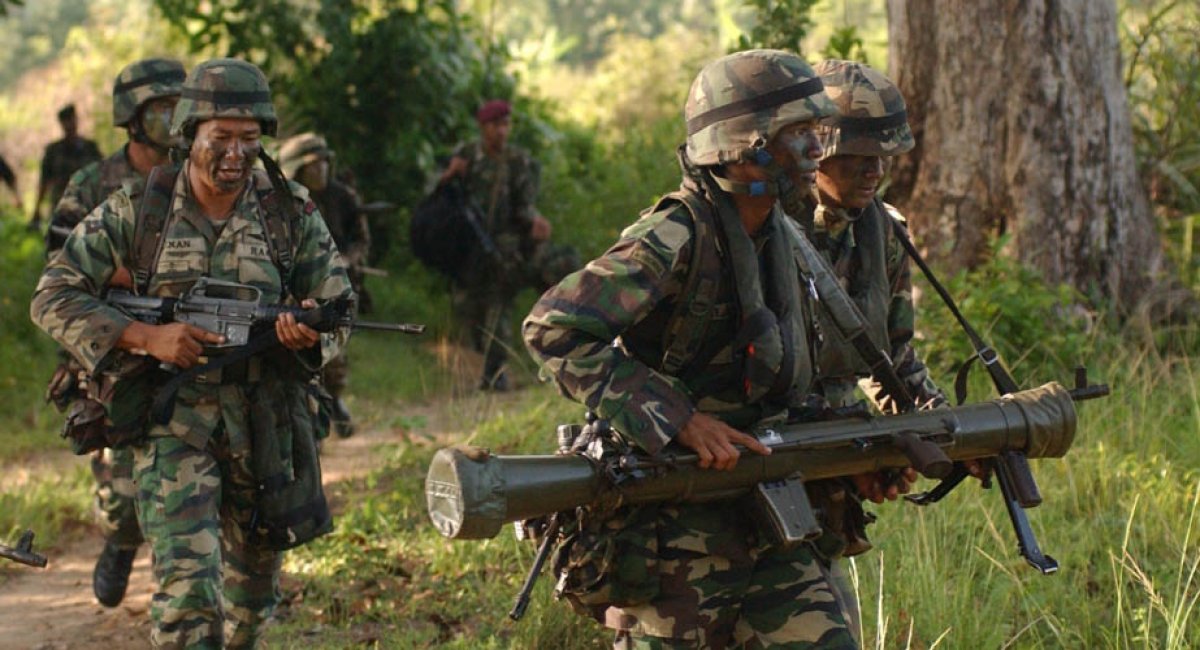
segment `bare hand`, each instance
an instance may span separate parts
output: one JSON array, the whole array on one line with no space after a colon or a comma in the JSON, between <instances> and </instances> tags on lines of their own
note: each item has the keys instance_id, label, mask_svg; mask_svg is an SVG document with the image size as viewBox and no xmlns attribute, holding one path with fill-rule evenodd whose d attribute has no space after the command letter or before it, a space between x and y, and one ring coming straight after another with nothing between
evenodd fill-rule
<instances>
[{"instance_id":1,"label":"bare hand","mask_svg":"<svg viewBox=\"0 0 1200 650\"><path fill-rule=\"evenodd\" d=\"M552 231L552 225L546 218L540 215L534 215L531 226L530 233L531 238L536 241L545 241L550 238Z\"/></svg>"},{"instance_id":2,"label":"bare hand","mask_svg":"<svg viewBox=\"0 0 1200 650\"><path fill-rule=\"evenodd\" d=\"M319 341L319 333L308 326L297 322L294 316L289 313L284 313L276 320L275 327L277 336L281 344L288 349L295 351L310 348ZM317 306L316 302L311 299L306 299L300 304L303 309L311 309Z\"/></svg>"},{"instance_id":3,"label":"bare hand","mask_svg":"<svg viewBox=\"0 0 1200 650\"><path fill-rule=\"evenodd\" d=\"M443 172L439 180L439 184L444 183L451 178L457 175L461 175L467 173L468 163L466 159L458 156L453 156L446 168Z\"/></svg>"},{"instance_id":4,"label":"bare hand","mask_svg":"<svg viewBox=\"0 0 1200 650\"><path fill-rule=\"evenodd\" d=\"M739 444L761 455L769 455L772 450L752 436L736 430L717 419L701 412L695 412L675 438L680 444L696 452L699 457L699 467L704 468L712 468L720 470L730 470L735 467L741 452L732 445Z\"/></svg>"},{"instance_id":5,"label":"bare hand","mask_svg":"<svg viewBox=\"0 0 1200 650\"><path fill-rule=\"evenodd\" d=\"M882 472L869 472L851 476L860 496L877 504L897 499L900 495L908 493L918 477L917 473L913 468L909 467L903 469L889 481Z\"/></svg>"},{"instance_id":6,"label":"bare hand","mask_svg":"<svg viewBox=\"0 0 1200 650\"><path fill-rule=\"evenodd\" d=\"M147 353L163 362L185 369L192 367L198 363L205 344L220 344L225 342L226 337L186 323L171 323L165 325L153 326L147 331L143 348Z\"/></svg>"}]
</instances>

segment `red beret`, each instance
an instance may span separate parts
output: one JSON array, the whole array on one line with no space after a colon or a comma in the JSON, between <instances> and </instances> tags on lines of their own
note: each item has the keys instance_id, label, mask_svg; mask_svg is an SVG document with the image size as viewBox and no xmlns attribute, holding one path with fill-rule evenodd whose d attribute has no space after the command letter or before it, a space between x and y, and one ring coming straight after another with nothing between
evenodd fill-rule
<instances>
[{"instance_id":1,"label":"red beret","mask_svg":"<svg viewBox=\"0 0 1200 650\"><path fill-rule=\"evenodd\" d=\"M511 111L511 106L509 102L499 99L494 99L486 102L477 110L476 117L477 121L481 124L487 123L510 115Z\"/></svg>"}]
</instances>

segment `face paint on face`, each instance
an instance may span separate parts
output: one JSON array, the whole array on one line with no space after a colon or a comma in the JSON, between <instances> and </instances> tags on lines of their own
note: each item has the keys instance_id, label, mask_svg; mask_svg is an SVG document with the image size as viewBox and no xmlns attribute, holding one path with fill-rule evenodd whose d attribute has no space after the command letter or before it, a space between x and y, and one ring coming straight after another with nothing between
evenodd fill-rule
<instances>
[{"instance_id":1,"label":"face paint on face","mask_svg":"<svg viewBox=\"0 0 1200 650\"><path fill-rule=\"evenodd\" d=\"M190 165L199 173L200 180L218 194L239 193L244 186L261 148L261 129L256 120L236 118L219 118L201 123L197 128L189 156Z\"/></svg>"},{"instance_id":2,"label":"face paint on face","mask_svg":"<svg viewBox=\"0 0 1200 650\"><path fill-rule=\"evenodd\" d=\"M852 209L863 209L873 201L888 167L889 159L877 156L836 155L821 162L817 181L817 185L824 202L832 204L837 207Z\"/></svg>"},{"instance_id":3,"label":"face paint on face","mask_svg":"<svg viewBox=\"0 0 1200 650\"><path fill-rule=\"evenodd\" d=\"M778 133L773 140L769 150L783 168L787 171L789 179L799 192L806 193L810 191L816 180L817 162L822 153L821 143L816 133L816 121L810 120L791 124Z\"/></svg>"},{"instance_id":4,"label":"face paint on face","mask_svg":"<svg viewBox=\"0 0 1200 650\"><path fill-rule=\"evenodd\" d=\"M161 98L153 101L146 105L142 112L141 119L141 128L149 143L165 150L173 144L173 140L170 135L170 128L175 106L179 100L176 96L172 98Z\"/></svg>"}]
</instances>

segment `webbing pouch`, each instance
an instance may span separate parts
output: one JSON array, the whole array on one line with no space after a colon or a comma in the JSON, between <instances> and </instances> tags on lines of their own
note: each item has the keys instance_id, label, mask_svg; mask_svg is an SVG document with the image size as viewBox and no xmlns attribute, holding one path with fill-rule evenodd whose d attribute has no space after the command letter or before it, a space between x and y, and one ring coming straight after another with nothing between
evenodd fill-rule
<instances>
[{"instance_id":1,"label":"webbing pouch","mask_svg":"<svg viewBox=\"0 0 1200 650\"><path fill-rule=\"evenodd\" d=\"M271 379L249 388L252 449L251 465L257 485L255 511L250 524L251 532L258 535L264 545L274 550L288 550L332 531L332 517L323 491L316 437L319 415L312 405L306 384Z\"/></svg>"}]
</instances>

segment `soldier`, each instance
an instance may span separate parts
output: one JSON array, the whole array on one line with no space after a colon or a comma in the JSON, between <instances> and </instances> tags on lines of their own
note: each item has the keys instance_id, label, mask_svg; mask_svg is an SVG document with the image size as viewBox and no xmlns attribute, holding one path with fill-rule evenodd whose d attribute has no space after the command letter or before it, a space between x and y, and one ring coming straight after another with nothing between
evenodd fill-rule
<instances>
[{"instance_id":1,"label":"soldier","mask_svg":"<svg viewBox=\"0 0 1200 650\"><path fill-rule=\"evenodd\" d=\"M820 128L825 150L817 175L815 207L810 200L813 244L825 254L836 275L865 316L872 338L885 345L899 376L919 406L928 407L946 404L945 397L930 379L928 371L911 346L914 327L914 315L909 258L893 232L892 220L903 226L905 220L895 208L876 197L891 157L910 151L915 144L906 120L905 102L898 89L885 76L864 64L827 59L815 67L838 111L837 122ZM869 377L869 370L850 345L827 320L821 329L825 334L818 365L821 369L820 390L833 407L847 406L855 400L854 392L858 379ZM877 382L864 382L864 389L883 411L896 410Z\"/></svg>"},{"instance_id":2,"label":"soldier","mask_svg":"<svg viewBox=\"0 0 1200 650\"><path fill-rule=\"evenodd\" d=\"M147 59L127 65L116 77L113 88L113 123L128 130L129 139L126 145L103 161L90 163L75 173L54 210L46 237L47 251L51 255L60 249L75 226L112 193L125 185L139 189L152 168L167 162L171 141L169 135L172 116L186 72L181 62L164 59ZM137 521L135 506L136 488L132 481L133 453L130 447L119 449L104 449L93 453L92 470L97 482L96 507L105 537L105 545L93 571L93 591L100 603L113 608L123 600L134 557L143 540ZM52 384L52 397L69 411L69 402L87 398L76 387L87 384L83 368L68 354L64 354ZM128 286L130 279L126 277L109 284ZM71 380L60 384L61 377Z\"/></svg>"},{"instance_id":3,"label":"soldier","mask_svg":"<svg viewBox=\"0 0 1200 650\"><path fill-rule=\"evenodd\" d=\"M484 218L483 228L493 241L497 254L494 259L478 254L453 288L452 303L458 325L469 335L473 348L484 354L483 373L479 384L481 389L503 391L511 388L505 369L511 339L511 307L516 294L540 268L556 265L571 268L578 266L568 253L555 255L545 246L553 230L550 223L534 206L538 190L538 167L526 151L508 143L511 127L511 105L504 100L492 100L483 104L476 113L482 139L458 145L438 184L461 177L471 198ZM564 274L548 270L551 280L555 281Z\"/></svg>"},{"instance_id":4,"label":"soldier","mask_svg":"<svg viewBox=\"0 0 1200 650\"><path fill-rule=\"evenodd\" d=\"M12 204L19 212L21 209L21 202L15 174L4 158L0 155L0 180L11 189L12 197Z\"/></svg>"},{"instance_id":5,"label":"soldier","mask_svg":"<svg viewBox=\"0 0 1200 650\"><path fill-rule=\"evenodd\" d=\"M354 297L344 265L320 216L303 187L286 181L261 149L261 137L275 134L277 121L266 78L256 66L236 59L213 59L196 67L183 83L181 100L172 119L171 136L181 138L187 158L181 165L156 168L141 191L123 187L107 199L77 227L43 273L31 305L32 319L71 352L93 376L98 393L109 396L108 417L144 427L132 434L139 523L152 548L158 588L150 606L155 646L251 648L279 599L280 546L261 534L264 498L278 493L261 468L281 459L257 452L259 444L290 442L290 449L312 449L317 413L310 406L308 384L326 352L335 353L348 333L321 335L286 313L273 326L282 346L207 372L180 387L168 425L149 422L147 402L164 379L159 361L185 370L204 362L223 337L185 323L152 325L137 321L99 299L97 294L121 268L130 271L136 289L145 296L181 296L201 277L252 284L268 303L297 302L308 309L319 300ZM260 158L270 172L254 168Z\"/></svg>"},{"instance_id":6,"label":"soldier","mask_svg":"<svg viewBox=\"0 0 1200 650\"><path fill-rule=\"evenodd\" d=\"M528 349L565 394L587 405L627 441L654 455L673 442L697 452L702 468L730 469L738 462L737 443L760 455L770 451L744 430L785 418L789 408L804 405L813 377L811 311L783 225L782 204L794 203L812 187L822 150L816 132L818 121L836 112L812 69L794 54L773 50L754 50L728 55L706 66L693 82L686 104L687 139L679 154L685 174L681 188L644 213L605 254L545 293L523 323ZM623 509L613 521L601 523L595 553L601 575L587 585L606 585L601 593L587 586L567 595L603 623L616 630L616 648L768 646L791 644L828 648L857 648L857 606L833 555L806 543L787 548L770 542L741 498L701 504L671 504ZM615 558L645 558L644 571L612 571ZM896 488L862 494L867 498L895 498ZM587 541L576 541L587 563ZM869 475L855 482L876 488Z\"/></svg>"},{"instance_id":7,"label":"soldier","mask_svg":"<svg viewBox=\"0 0 1200 650\"><path fill-rule=\"evenodd\" d=\"M42 158L39 185L29 225L31 230L41 229L41 216L40 209L43 199L48 193L51 207L56 206L73 174L88 163L102 159L95 142L78 135L78 125L75 104L68 104L59 111L57 117L64 134L63 138L48 145Z\"/></svg>"},{"instance_id":8,"label":"soldier","mask_svg":"<svg viewBox=\"0 0 1200 650\"><path fill-rule=\"evenodd\" d=\"M334 154L323 137L312 133L304 133L288 139L281 146L279 152L279 165L287 177L300 183L308 189L340 251L349 268L350 278L360 302L360 312L367 310L361 267L366 265L371 242L367 219L355 189L331 176L331 165ZM349 365L347 355L343 352L323 366L322 383L333 399L332 423L335 432L343 438L353 434L354 429L350 413L342 397L348 378Z\"/></svg>"}]
</instances>

